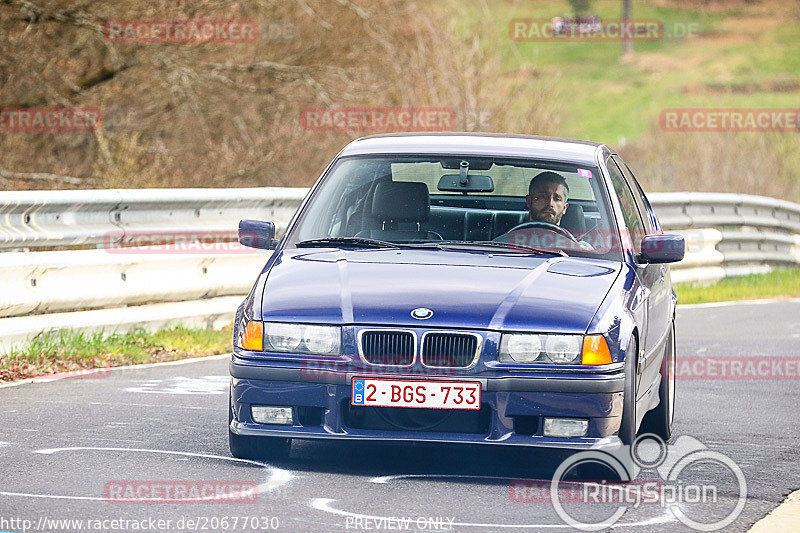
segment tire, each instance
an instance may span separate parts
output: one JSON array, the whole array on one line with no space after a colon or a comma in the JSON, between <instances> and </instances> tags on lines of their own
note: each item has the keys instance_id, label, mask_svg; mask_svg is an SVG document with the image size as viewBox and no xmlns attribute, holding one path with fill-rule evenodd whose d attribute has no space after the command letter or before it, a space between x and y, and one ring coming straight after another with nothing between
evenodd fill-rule
<instances>
[{"instance_id":1,"label":"tire","mask_svg":"<svg viewBox=\"0 0 800 533\"><path fill-rule=\"evenodd\" d=\"M236 458L254 460L269 460L284 459L289 456L291 445L291 439L287 438L273 437L260 437L237 435L231 431L230 426L233 419L233 412L230 397L229 398L228 420L229 442L229 448L232 455Z\"/></svg>"},{"instance_id":2,"label":"tire","mask_svg":"<svg viewBox=\"0 0 800 533\"><path fill-rule=\"evenodd\" d=\"M638 358L638 342L635 336L631 336L631 340L625 358L625 382L623 402L623 412L619 432L618 434L624 445L631 445L635 440L637 434L636 419L636 381Z\"/></svg>"},{"instance_id":3,"label":"tire","mask_svg":"<svg viewBox=\"0 0 800 533\"><path fill-rule=\"evenodd\" d=\"M661 381L659 389L659 402L658 406L646 414L642 424L643 431L657 435L665 442L671 437L674 419L676 367L675 326L673 321L667 341L661 367Z\"/></svg>"}]
</instances>

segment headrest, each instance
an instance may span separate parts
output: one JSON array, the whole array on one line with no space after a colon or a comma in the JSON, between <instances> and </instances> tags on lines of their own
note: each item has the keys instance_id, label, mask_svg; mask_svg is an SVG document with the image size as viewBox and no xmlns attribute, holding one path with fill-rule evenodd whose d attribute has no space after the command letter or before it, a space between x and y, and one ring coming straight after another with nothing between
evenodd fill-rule
<instances>
[{"instance_id":1,"label":"headrest","mask_svg":"<svg viewBox=\"0 0 800 533\"><path fill-rule=\"evenodd\" d=\"M568 230L581 233L585 231L586 227L583 208L578 204L569 204L569 205L564 213L560 222L560 226Z\"/></svg>"},{"instance_id":2,"label":"headrest","mask_svg":"<svg viewBox=\"0 0 800 533\"><path fill-rule=\"evenodd\" d=\"M427 220L430 209L430 202L427 185L420 182L405 182L385 181L379 183L375 188L372 206L372 215L380 220L385 221L389 220L399 222L422 222Z\"/></svg>"}]
</instances>

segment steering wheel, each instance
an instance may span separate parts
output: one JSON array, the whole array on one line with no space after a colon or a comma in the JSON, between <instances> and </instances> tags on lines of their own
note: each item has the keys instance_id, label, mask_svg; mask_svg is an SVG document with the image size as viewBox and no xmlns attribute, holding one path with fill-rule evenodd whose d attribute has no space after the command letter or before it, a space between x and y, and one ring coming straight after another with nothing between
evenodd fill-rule
<instances>
[{"instance_id":1,"label":"steering wheel","mask_svg":"<svg viewBox=\"0 0 800 533\"><path fill-rule=\"evenodd\" d=\"M521 224L509 230L509 233L518 230L530 228L539 228L549 230L562 235L568 238L577 245L579 243L575 236L568 230L557 225L545 222L537 221L529 221Z\"/></svg>"}]
</instances>

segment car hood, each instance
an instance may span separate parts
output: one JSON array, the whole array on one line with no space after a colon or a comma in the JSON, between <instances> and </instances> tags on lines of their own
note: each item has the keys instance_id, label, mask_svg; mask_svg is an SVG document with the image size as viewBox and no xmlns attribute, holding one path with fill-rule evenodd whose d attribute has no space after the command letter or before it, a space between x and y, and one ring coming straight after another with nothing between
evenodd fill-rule
<instances>
[{"instance_id":1,"label":"car hood","mask_svg":"<svg viewBox=\"0 0 800 533\"><path fill-rule=\"evenodd\" d=\"M264 320L346 324L398 325L414 327L470 328L518 331L584 332L620 271L620 263L590 259L418 249L344 250L318 249L292 249L278 254L269 271L262 298L262 316ZM422 306L434 312L430 319L420 320L411 317L411 311Z\"/></svg>"}]
</instances>

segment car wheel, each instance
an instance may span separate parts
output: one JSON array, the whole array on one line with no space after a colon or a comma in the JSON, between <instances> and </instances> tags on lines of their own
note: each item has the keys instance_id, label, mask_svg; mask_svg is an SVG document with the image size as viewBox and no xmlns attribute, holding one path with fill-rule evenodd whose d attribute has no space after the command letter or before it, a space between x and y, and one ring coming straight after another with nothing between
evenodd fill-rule
<instances>
[{"instance_id":1,"label":"car wheel","mask_svg":"<svg viewBox=\"0 0 800 533\"><path fill-rule=\"evenodd\" d=\"M636 420L636 381L638 357L638 344L636 337L632 336L625 357L625 382L623 404L623 411L620 428L618 434L624 445L630 445L634 442L637 433Z\"/></svg>"},{"instance_id":2,"label":"car wheel","mask_svg":"<svg viewBox=\"0 0 800 533\"><path fill-rule=\"evenodd\" d=\"M256 437L252 436L238 435L231 431L230 425L233 419L233 412L230 397L229 398L228 420L229 440L229 448L232 455L237 458L255 460L283 459L289 456L291 445L291 439L287 438L271 437Z\"/></svg>"},{"instance_id":3,"label":"car wheel","mask_svg":"<svg viewBox=\"0 0 800 533\"><path fill-rule=\"evenodd\" d=\"M642 425L644 431L655 434L666 442L671 436L674 418L676 367L675 325L673 321L667 341L660 371L661 379L659 390L659 405L645 415Z\"/></svg>"}]
</instances>

